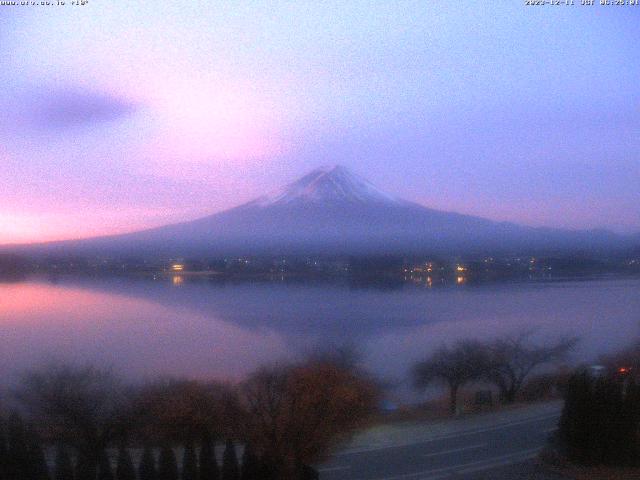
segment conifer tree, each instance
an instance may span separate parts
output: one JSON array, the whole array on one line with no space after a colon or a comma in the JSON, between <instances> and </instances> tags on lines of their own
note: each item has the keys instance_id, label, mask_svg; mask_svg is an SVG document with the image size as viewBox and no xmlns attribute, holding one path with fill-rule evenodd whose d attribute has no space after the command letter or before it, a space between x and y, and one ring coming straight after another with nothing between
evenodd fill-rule
<instances>
[{"instance_id":1,"label":"conifer tree","mask_svg":"<svg viewBox=\"0 0 640 480\"><path fill-rule=\"evenodd\" d=\"M198 471L197 466L197 460L193 444L190 442L185 445L183 456L182 469L182 473L181 480L197 480Z\"/></svg>"},{"instance_id":2,"label":"conifer tree","mask_svg":"<svg viewBox=\"0 0 640 480\"><path fill-rule=\"evenodd\" d=\"M78 449L76 461L75 475L79 480L96 478L97 474L97 469L98 457L94 455L93 448L84 449L86 448ZM85 445L81 446L85 448Z\"/></svg>"},{"instance_id":3,"label":"conifer tree","mask_svg":"<svg viewBox=\"0 0 640 480\"><path fill-rule=\"evenodd\" d=\"M240 475L238 461L234 445L232 441L229 438L226 442L225 448L223 456L222 475L222 480L240 480Z\"/></svg>"},{"instance_id":4,"label":"conifer tree","mask_svg":"<svg viewBox=\"0 0 640 480\"><path fill-rule=\"evenodd\" d=\"M131 457L127 448L122 445L119 449L116 470L116 480L136 480L136 476L135 471Z\"/></svg>"},{"instance_id":5,"label":"conifer tree","mask_svg":"<svg viewBox=\"0 0 640 480\"><path fill-rule=\"evenodd\" d=\"M276 471L273 462L264 457L259 458L257 474L257 478L261 480L274 480L277 478Z\"/></svg>"},{"instance_id":6,"label":"conifer tree","mask_svg":"<svg viewBox=\"0 0 640 480\"><path fill-rule=\"evenodd\" d=\"M155 457L154 458L153 452L149 445L145 444L142 456L139 467L139 480L157 480L157 473Z\"/></svg>"},{"instance_id":7,"label":"conifer tree","mask_svg":"<svg viewBox=\"0 0 640 480\"><path fill-rule=\"evenodd\" d=\"M199 464L199 476L200 480L220 480L220 473L215 454L215 443L209 434L205 434L202 439L202 443L200 451Z\"/></svg>"},{"instance_id":8,"label":"conifer tree","mask_svg":"<svg viewBox=\"0 0 640 480\"><path fill-rule=\"evenodd\" d=\"M160 454L158 470L158 480L178 480L179 477L177 464L175 454L173 450L170 446L165 444L162 448Z\"/></svg>"},{"instance_id":9,"label":"conifer tree","mask_svg":"<svg viewBox=\"0 0 640 480\"><path fill-rule=\"evenodd\" d=\"M246 444L244 450L242 458L241 475L241 480L261 480L260 475L260 469L259 460L255 454L250 444Z\"/></svg>"},{"instance_id":10,"label":"conifer tree","mask_svg":"<svg viewBox=\"0 0 640 480\"><path fill-rule=\"evenodd\" d=\"M64 444L60 443L57 447L55 461L54 476L54 480L74 480L73 465L68 450Z\"/></svg>"},{"instance_id":11,"label":"conifer tree","mask_svg":"<svg viewBox=\"0 0 640 480\"><path fill-rule=\"evenodd\" d=\"M9 419L8 426L8 449L7 476L9 480L14 479L29 479L31 475L31 466L30 455L25 426L21 417L16 414L12 414Z\"/></svg>"},{"instance_id":12,"label":"conifer tree","mask_svg":"<svg viewBox=\"0 0 640 480\"><path fill-rule=\"evenodd\" d=\"M99 458L98 462L98 466L97 479L100 480L114 480L113 472L110 460L106 451L107 450L103 450Z\"/></svg>"},{"instance_id":13,"label":"conifer tree","mask_svg":"<svg viewBox=\"0 0 640 480\"><path fill-rule=\"evenodd\" d=\"M50 475L44 451L39 437L36 432L30 429L27 433L28 439L28 446L29 452L28 454L30 463L29 468L29 477L33 480L50 480Z\"/></svg>"},{"instance_id":14,"label":"conifer tree","mask_svg":"<svg viewBox=\"0 0 640 480\"><path fill-rule=\"evenodd\" d=\"M4 419L0 416L0 480L7 480L7 469L8 455L6 439L5 430L5 424Z\"/></svg>"}]
</instances>

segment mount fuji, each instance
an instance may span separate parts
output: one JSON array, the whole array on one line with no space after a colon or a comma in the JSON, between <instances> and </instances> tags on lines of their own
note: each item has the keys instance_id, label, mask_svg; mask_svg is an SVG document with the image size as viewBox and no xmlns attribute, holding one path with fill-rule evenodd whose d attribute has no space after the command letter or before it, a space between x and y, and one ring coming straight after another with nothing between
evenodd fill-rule
<instances>
[{"instance_id":1,"label":"mount fuji","mask_svg":"<svg viewBox=\"0 0 640 480\"><path fill-rule=\"evenodd\" d=\"M48 253L71 252L79 254L158 255L178 256L201 255L300 254L461 253L488 251L494 252L590 250L623 246L625 238L606 231L576 231L529 227L460 214L435 210L387 194L341 165L317 169L281 189L234 208L195 220L127 234L81 240L58 242L40 245L38 249Z\"/></svg>"}]
</instances>

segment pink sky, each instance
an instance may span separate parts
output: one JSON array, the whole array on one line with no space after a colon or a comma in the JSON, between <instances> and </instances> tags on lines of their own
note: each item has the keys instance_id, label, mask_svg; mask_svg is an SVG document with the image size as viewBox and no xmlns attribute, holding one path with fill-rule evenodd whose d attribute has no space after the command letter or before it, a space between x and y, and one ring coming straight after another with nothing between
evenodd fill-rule
<instances>
[{"instance_id":1,"label":"pink sky","mask_svg":"<svg viewBox=\"0 0 640 480\"><path fill-rule=\"evenodd\" d=\"M526 9L516 3L484 10L406 2L331 2L321 7L314 2L222 4L211 10L195 5L94 1L81 8L3 8L0 23L1 61L0 84L0 243L33 242L124 232L194 218L238 205L291 181L322 164L343 164L389 193L436 208L526 224L573 228L606 228L623 232L640 231L640 133L640 94L633 88L640 73L637 21L640 9ZM533 37L555 45L585 45L589 48L528 48Z\"/></svg>"}]
</instances>

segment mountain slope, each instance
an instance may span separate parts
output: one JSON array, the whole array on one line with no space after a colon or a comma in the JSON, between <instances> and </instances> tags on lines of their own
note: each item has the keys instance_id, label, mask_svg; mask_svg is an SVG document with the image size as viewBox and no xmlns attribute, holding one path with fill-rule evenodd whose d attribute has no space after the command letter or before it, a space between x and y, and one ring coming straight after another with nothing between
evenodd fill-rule
<instances>
[{"instance_id":1,"label":"mountain slope","mask_svg":"<svg viewBox=\"0 0 640 480\"><path fill-rule=\"evenodd\" d=\"M461 253L471 251L529 251L607 248L624 243L622 238L609 232L597 231L571 231L526 227L508 223L500 223L476 217L435 210L388 195L341 166L319 168L281 189L235 208L196 220L123 235L53 244L43 247L49 251L72 251L84 254L143 254L185 256L189 255L314 253L341 254L374 253Z\"/></svg>"}]
</instances>

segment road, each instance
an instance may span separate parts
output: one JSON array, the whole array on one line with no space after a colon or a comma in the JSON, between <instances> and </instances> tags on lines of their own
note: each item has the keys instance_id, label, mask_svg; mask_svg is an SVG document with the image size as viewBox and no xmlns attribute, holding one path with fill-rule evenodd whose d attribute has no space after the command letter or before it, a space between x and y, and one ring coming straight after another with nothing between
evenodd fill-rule
<instances>
[{"instance_id":1,"label":"road","mask_svg":"<svg viewBox=\"0 0 640 480\"><path fill-rule=\"evenodd\" d=\"M556 428L561 406L558 402L518 410L483 415L433 424L413 425L409 427L398 427L363 435L360 441L336 455L327 463L319 467L321 480L435 480L451 478L463 479L480 478L525 478L508 470L512 468L531 468L526 461L535 457L544 445L548 437ZM543 478L535 476L527 476L526 478ZM385 443L384 437L392 439ZM495 475L486 475L493 471Z\"/></svg>"}]
</instances>

